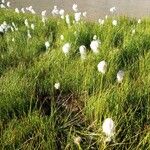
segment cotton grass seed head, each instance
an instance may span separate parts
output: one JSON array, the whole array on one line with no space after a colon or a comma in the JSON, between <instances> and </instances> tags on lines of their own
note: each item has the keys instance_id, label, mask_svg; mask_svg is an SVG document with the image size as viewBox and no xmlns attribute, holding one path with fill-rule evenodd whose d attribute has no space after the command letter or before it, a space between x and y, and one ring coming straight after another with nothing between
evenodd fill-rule
<instances>
[{"instance_id":1,"label":"cotton grass seed head","mask_svg":"<svg viewBox=\"0 0 150 150\"><path fill-rule=\"evenodd\" d=\"M117 79L118 83L121 83L124 77L124 71L120 70L117 74Z\"/></svg>"},{"instance_id":2,"label":"cotton grass seed head","mask_svg":"<svg viewBox=\"0 0 150 150\"><path fill-rule=\"evenodd\" d=\"M78 5L77 4L73 4L72 8L74 12L78 12Z\"/></svg>"},{"instance_id":3,"label":"cotton grass seed head","mask_svg":"<svg viewBox=\"0 0 150 150\"><path fill-rule=\"evenodd\" d=\"M80 145L81 140L82 140L80 136L78 136L74 138L74 143L78 145Z\"/></svg>"},{"instance_id":4,"label":"cotton grass seed head","mask_svg":"<svg viewBox=\"0 0 150 150\"><path fill-rule=\"evenodd\" d=\"M75 21L78 22L81 20L81 12L78 12L74 14Z\"/></svg>"},{"instance_id":5,"label":"cotton grass seed head","mask_svg":"<svg viewBox=\"0 0 150 150\"><path fill-rule=\"evenodd\" d=\"M8 1L6 5L8 6L6 7L11 7L11 3Z\"/></svg>"},{"instance_id":6,"label":"cotton grass seed head","mask_svg":"<svg viewBox=\"0 0 150 150\"><path fill-rule=\"evenodd\" d=\"M18 8L15 8L15 12L19 14L20 12Z\"/></svg>"},{"instance_id":7,"label":"cotton grass seed head","mask_svg":"<svg viewBox=\"0 0 150 150\"><path fill-rule=\"evenodd\" d=\"M60 89L60 83L58 82L57 84L56 82L54 86L56 90Z\"/></svg>"},{"instance_id":8,"label":"cotton grass seed head","mask_svg":"<svg viewBox=\"0 0 150 150\"><path fill-rule=\"evenodd\" d=\"M66 22L69 26L70 24L70 16L68 14L64 17L66 18Z\"/></svg>"},{"instance_id":9,"label":"cotton grass seed head","mask_svg":"<svg viewBox=\"0 0 150 150\"><path fill-rule=\"evenodd\" d=\"M100 25L103 25L104 24L104 20L103 19L99 19L98 21Z\"/></svg>"},{"instance_id":10,"label":"cotton grass seed head","mask_svg":"<svg viewBox=\"0 0 150 150\"><path fill-rule=\"evenodd\" d=\"M118 23L117 20L113 20L112 22L113 26L117 26Z\"/></svg>"},{"instance_id":11,"label":"cotton grass seed head","mask_svg":"<svg viewBox=\"0 0 150 150\"><path fill-rule=\"evenodd\" d=\"M102 129L105 134L107 138L106 140L109 141L111 141L111 138L114 136L115 132L115 125L114 121L110 118L108 118L104 120L102 127Z\"/></svg>"},{"instance_id":12,"label":"cotton grass seed head","mask_svg":"<svg viewBox=\"0 0 150 150\"><path fill-rule=\"evenodd\" d=\"M60 38L63 42L64 38L64 35L60 35Z\"/></svg>"},{"instance_id":13,"label":"cotton grass seed head","mask_svg":"<svg viewBox=\"0 0 150 150\"><path fill-rule=\"evenodd\" d=\"M83 61L86 57L86 47L83 45L82 44L79 48L80 56L81 54L81 58Z\"/></svg>"},{"instance_id":14,"label":"cotton grass seed head","mask_svg":"<svg viewBox=\"0 0 150 150\"><path fill-rule=\"evenodd\" d=\"M94 54L95 52L95 54L99 53L99 49L100 45L101 44L99 40L93 40L90 45L90 47Z\"/></svg>"},{"instance_id":15,"label":"cotton grass seed head","mask_svg":"<svg viewBox=\"0 0 150 150\"><path fill-rule=\"evenodd\" d=\"M49 41L46 41L45 44L46 49L47 49L51 46L50 45Z\"/></svg>"},{"instance_id":16,"label":"cotton grass seed head","mask_svg":"<svg viewBox=\"0 0 150 150\"><path fill-rule=\"evenodd\" d=\"M105 74L107 70L107 62L104 60L100 62L97 66L99 72L103 74Z\"/></svg>"},{"instance_id":17,"label":"cotton grass seed head","mask_svg":"<svg viewBox=\"0 0 150 150\"><path fill-rule=\"evenodd\" d=\"M31 27L31 29L34 30L35 28L35 26L32 22Z\"/></svg>"},{"instance_id":18,"label":"cotton grass seed head","mask_svg":"<svg viewBox=\"0 0 150 150\"><path fill-rule=\"evenodd\" d=\"M83 17L87 17L87 12L86 11L82 13Z\"/></svg>"},{"instance_id":19,"label":"cotton grass seed head","mask_svg":"<svg viewBox=\"0 0 150 150\"><path fill-rule=\"evenodd\" d=\"M4 8L2 9L6 8L4 4L0 4L0 8Z\"/></svg>"},{"instance_id":20,"label":"cotton grass seed head","mask_svg":"<svg viewBox=\"0 0 150 150\"><path fill-rule=\"evenodd\" d=\"M111 9L110 7L110 12L113 13L116 11L116 7L112 7Z\"/></svg>"},{"instance_id":21,"label":"cotton grass seed head","mask_svg":"<svg viewBox=\"0 0 150 150\"><path fill-rule=\"evenodd\" d=\"M62 49L64 54L67 55L69 53L71 46L71 44L69 43L67 43L63 45Z\"/></svg>"},{"instance_id":22,"label":"cotton grass seed head","mask_svg":"<svg viewBox=\"0 0 150 150\"><path fill-rule=\"evenodd\" d=\"M23 8L21 8L21 12L24 13L25 13L25 9Z\"/></svg>"}]
</instances>

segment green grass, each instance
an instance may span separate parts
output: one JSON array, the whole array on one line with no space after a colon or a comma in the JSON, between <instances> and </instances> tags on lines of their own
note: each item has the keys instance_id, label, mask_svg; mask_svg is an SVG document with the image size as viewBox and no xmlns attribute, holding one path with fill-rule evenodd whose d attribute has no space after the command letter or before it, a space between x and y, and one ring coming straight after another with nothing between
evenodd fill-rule
<instances>
[{"instance_id":1,"label":"green grass","mask_svg":"<svg viewBox=\"0 0 150 150\"><path fill-rule=\"evenodd\" d=\"M112 18L108 18L103 26L97 23L89 22L84 20L77 24L72 24L69 28L64 20L56 18L49 18L44 27L40 16L32 16L28 14L17 14L10 10L0 10L0 23L6 21L9 25L13 22L16 24L19 30L14 32L8 31L2 37L0 34L0 149L8 150L19 149L29 150L33 149L50 150L74 150L79 149L88 150L102 150L106 149L125 150L150 150L150 53L150 18L143 18L141 24L138 24L136 19L125 17L114 17L119 21L117 26L112 26ZM116 125L115 141L105 145L105 136L102 130L102 123L108 117L112 118ZM90 49L90 43L95 33L101 41L100 54L94 55ZM98 72L97 64L104 59L108 64L108 69L105 76ZM32 39L27 39L27 29L24 24L26 17L30 23L35 23L35 31L31 30ZM81 60L79 52L79 46L84 45L87 47L87 56L85 61ZM72 47L68 57L65 56L62 51L62 47L66 42L70 42ZM125 76L122 83L118 84L116 80L116 75L119 70L125 70ZM74 137L80 136L82 140L79 146L74 143ZM54 84L59 81L61 86L60 90L55 90ZM44 45L46 40L50 42L50 47L47 51ZM65 37L64 41L59 40L61 33ZM132 36L132 29L137 31ZM11 41L14 37L14 42Z\"/></svg>"}]
</instances>

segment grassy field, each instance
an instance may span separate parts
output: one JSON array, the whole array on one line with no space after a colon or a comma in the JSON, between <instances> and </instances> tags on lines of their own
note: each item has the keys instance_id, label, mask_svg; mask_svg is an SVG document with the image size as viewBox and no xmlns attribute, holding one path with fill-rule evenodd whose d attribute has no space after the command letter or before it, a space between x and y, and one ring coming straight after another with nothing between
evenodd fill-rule
<instances>
[{"instance_id":1,"label":"grassy field","mask_svg":"<svg viewBox=\"0 0 150 150\"><path fill-rule=\"evenodd\" d=\"M106 149L125 150L150 150L150 18L142 18L140 24L135 18L121 17L111 17L105 20L103 26L96 22L91 22L83 20L78 23L72 24L73 17L71 17L71 24L69 27L63 19L55 18L48 18L44 27L40 16L27 14L18 14L13 11L0 9L0 24L6 21L9 26L14 22L19 31L13 31L9 29L4 34L0 34L0 149L9 150L62 150L102 150ZM113 142L105 143L105 135L102 130L102 124L105 118L112 118L115 124L116 128L115 136ZM101 42L98 55L91 52L90 44L95 34ZM107 62L107 70L105 74L100 73L97 68L98 63L104 60ZM85 45L87 49L86 59L82 60L80 56L79 49L80 45ZM27 18L30 26L33 22L35 26L35 30L29 29L32 38L28 37L28 30L24 23ZM64 44L70 42L71 48L67 56L63 53L62 48ZM119 70L124 70L124 77L122 83L118 83L116 77ZM55 90L54 83L60 83L60 88ZM117 26L112 25L112 19L117 19ZM45 41L49 41L49 48L45 49ZM77 145L75 141L76 137L82 138ZM59 37L64 35L64 41Z\"/></svg>"}]
</instances>

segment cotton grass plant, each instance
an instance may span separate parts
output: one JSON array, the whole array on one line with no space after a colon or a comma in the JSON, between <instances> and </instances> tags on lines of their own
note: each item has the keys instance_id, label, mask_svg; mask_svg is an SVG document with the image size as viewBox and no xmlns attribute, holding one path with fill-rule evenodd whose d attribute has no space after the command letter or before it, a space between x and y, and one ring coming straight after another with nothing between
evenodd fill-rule
<instances>
[{"instance_id":1,"label":"cotton grass plant","mask_svg":"<svg viewBox=\"0 0 150 150\"><path fill-rule=\"evenodd\" d=\"M0 86L0 147L3 149L77 149L114 149L118 150L123 149L149 149L150 144L149 139L150 136L149 131L150 99L149 94L150 72L149 74L150 66L149 64L150 60L150 22L149 18L142 18L140 24L135 18L121 17L108 17L101 25L97 22L89 22L82 19L73 24L75 18L69 14L65 13L65 19L62 19L60 14L54 18L47 18L45 10L40 17L32 14L22 13L29 10L22 9L18 15L14 10L10 10L0 9L0 16L1 32L6 24L11 27L6 31L0 33ZM79 9L77 5L73 5L73 13L77 13ZM117 24L112 24L113 20L117 20ZM132 29L137 31L132 36ZM82 56L86 56L84 61L81 61ZM36 25L33 31L31 24ZM30 32L31 37L29 40L28 31ZM112 8L112 12L116 9ZM41 21L44 17L44 22ZM92 52L97 52L96 55ZM92 38L96 35L96 38Z\"/></svg>"}]
</instances>

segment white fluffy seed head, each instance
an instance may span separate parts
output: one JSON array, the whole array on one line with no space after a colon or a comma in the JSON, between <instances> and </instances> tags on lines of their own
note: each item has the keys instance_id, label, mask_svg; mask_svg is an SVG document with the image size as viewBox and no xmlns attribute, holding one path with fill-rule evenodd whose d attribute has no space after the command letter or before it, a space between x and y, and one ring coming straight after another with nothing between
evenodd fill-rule
<instances>
[{"instance_id":1,"label":"white fluffy seed head","mask_svg":"<svg viewBox=\"0 0 150 150\"><path fill-rule=\"evenodd\" d=\"M86 47L83 45L82 44L79 48L80 56L81 54L81 58L83 61L86 57Z\"/></svg>"},{"instance_id":2,"label":"white fluffy seed head","mask_svg":"<svg viewBox=\"0 0 150 150\"><path fill-rule=\"evenodd\" d=\"M107 137L107 138L111 140L111 137L113 137L115 133L115 125L114 121L110 118L108 118L104 120L102 127L103 132L104 132Z\"/></svg>"},{"instance_id":3,"label":"white fluffy seed head","mask_svg":"<svg viewBox=\"0 0 150 150\"><path fill-rule=\"evenodd\" d=\"M27 33L28 39L32 38L31 33L30 35L30 30L27 30Z\"/></svg>"},{"instance_id":4,"label":"white fluffy seed head","mask_svg":"<svg viewBox=\"0 0 150 150\"><path fill-rule=\"evenodd\" d=\"M3 33L4 31L3 27L1 25L0 27L0 33Z\"/></svg>"},{"instance_id":5,"label":"white fluffy seed head","mask_svg":"<svg viewBox=\"0 0 150 150\"><path fill-rule=\"evenodd\" d=\"M31 27L31 29L34 30L35 28L35 26L32 22Z\"/></svg>"},{"instance_id":6,"label":"white fluffy seed head","mask_svg":"<svg viewBox=\"0 0 150 150\"><path fill-rule=\"evenodd\" d=\"M81 17L81 12L78 12L74 14L75 21L78 22L80 21Z\"/></svg>"},{"instance_id":7,"label":"white fluffy seed head","mask_svg":"<svg viewBox=\"0 0 150 150\"><path fill-rule=\"evenodd\" d=\"M54 86L56 90L60 89L60 83L58 82L57 84L56 82Z\"/></svg>"},{"instance_id":8,"label":"white fluffy seed head","mask_svg":"<svg viewBox=\"0 0 150 150\"><path fill-rule=\"evenodd\" d=\"M41 13L42 17L45 17L46 15L46 10L43 10Z\"/></svg>"},{"instance_id":9,"label":"white fluffy seed head","mask_svg":"<svg viewBox=\"0 0 150 150\"><path fill-rule=\"evenodd\" d=\"M69 52L71 47L70 43L67 43L63 45L62 49L65 55L67 55Z\"/></svg>"},{"instance_id":10,"label":"white fluffy seed head","mask_svg":"<svg viewBox=\"0 0 150 150\"><path fill-rule=\"evenodd\" d=\"M20 12L18 8L15 8L15 12L19 14Z\"/></svg>"},{"instance_id":11,"label":"white fluffy seed head","mask_svg":"<svg viewBox=\"0 0 150 150\"><path fill-rule=\"evenodd\" d=\"M6 5L8 6L6 7L11 7L10 3L11 4L9 1L8 1Z\"/></svg>"},{"instance_id":12,"label":"white fluffy seed head","mask_svg":"<svg viewBox=\"0 0 150 150\"><path fill-rule=\"evenodd\" d=\"M53 16L56 15L60 14L59 13L59 11L57 7L58 6L54 6L54 7L51 13L52 13Z\"/></svg>"},{"instance_id":13,"label":"white fluffy seed head","mask_svg":"<svg viewBox=\"0 0 150 150\"><path fill-rule=\"evenodd\" d=\"M138 24L142 23L141 22L141 19L138 19Z\"/></svg>"},{"instance_id":14,"label":"white fluffy seed head","mask_svg":"<svg viewBox=\"0 0 150 150\"><path fill-rule=\"evenodd\" d=\"M101 44L99 40L93 40L90 45L91 50L96 54L99 53L99 48L100 44Z\"/></svg>"},{"instance_id":15,"label":"white fluffy seed head","mask_svg":"<svg viewBox=\"0 0 150 150\"><path fill-rule=\"evenodd\" d=\"M6 8L4 4L0 4L0 8Z\"/></svg>"},{"instance_id":16,"label":"white fluffy seed head","mask_svg":"<svg viewBox=\"0 0 150 150\"><path fill-rule=\"evenodd\" d=\"M116 7L112 7L111 9L110 7L110 12L113 13L116 11Z\"/></svg>"},{"instance_id":17,"label":"white fluffy seed head","mask_svg":"<svg viewBox=\"0 0 150 150\"><path fill-rule=\"evenodd\" d=\"M46 41L45 44L46 49L47 49L51 46L50 45L49 41Z\"/></svg>"},{"instance_id":18,"label":"white fluffy seed head","mask_svg":"<svg viewBox=\"0 0 150 150\"><path fill-rule=\"evenodd\" d=\"M124 77L124 71L120 70L117 74L117 79L118 83L121 83Z\"/></svg>"},{"instance_id":19,"label":"white fluffy seed head","mask_svg":"<svg viewBox=\"0 0 150 150\"><path fill-rule=\"evenodd\" d=\"M24 13L25 13L25 9L23 8L21 8L21 12Z\"/></svg>"},{"instance_id":20,"label":"white fluffy seed head","mask_svg":"<svg viewBox=\"0 0 150 150\"><path fill-rule=\"evenodd\" d=\"M79 48L80 54L85 54L86 52L86 47L83 45L82 44Z\"/></svg>"},{"instance_id":21,"label":"white fluffy seed head","mask_svg":"<svg viewBox=\"0 0 150 150\"><path fill-rule=\"evenodd\" d=\"M64 16L65 12L64 9L60 9L59 12L60 15L63 16Z\"/></svg>"},{"instance_id":22,"label":"white fluffy seed head","mask_svg":"<svg viewBox=\"0 0 150 150\"><path fill-rule=\"evenodd\" d=\"M93 40L97 40L97 35L94 35L93 38Z\"/></svg>"},{"instance_id":23,"label":"white fluffy seed head","mask_svg":"<svg viewBox=\"0 0 150 150\"><path fill-rule=\"evenodd\" d=\"M64 17L66 18L66 22L69 26L70 24L70 16L68 14Z\"/></svg>"},{"instance_id":24,"label":"white fluffy seed head","mask_svg":"<svg viewBox=\"0 0 150 150\"><path fill-rule=\"evenodd\" d=\"M60 38L63 42L64 38L64 35L60 35Z\"/></svg>"},{"instance_id":25,"label":"white fluffy seed head","mask_svg":"<svg viewBox=\"0 0 150 150\"><path fill-rule=\"evenodd\" d=\"M107 70L107 62L103 60L103 61L100 62L97 66L99 72L103 74L105 74Z\"/></svg>"},{"instance_id":26,"label":"white fluffy seed head","mask_svg":"<svg viewBox=\"0 0 150 150\"><path fill-rule=\"evenodd\" d=\"M82 13L83 17L87 17L87 12L86 11Z\"/></svg>"},{"instance_id":27,"label":"white fluffy seed head","mask_svg":"<svg viewBox=\"0 0 150 150\"><path fill-rule=\"evenodd\" d=\"M30 28L29 27L28 19L25 19L24 23L26 27Z\"/></svg>"},{"instance_id":28,"label":"white fluffy seed head","mask_svg":"<svg viewBox=\"0 0 150 150\"><path fill-rule=\"evenodd\" d=\"M78 145L80 144L81 140L82 140L80 136L78 136L74 138L74 143Z\"/></svg>"},{"instance_id":29,"label":"white fluffy seed head","mask_svg":"<svg viewBox=\"0 0 150 150\"><path fill-rule=\"evenodd\" d=\"M78 12L78 5L77 4L73 4L72 8L74 12Z\"/></svg>"},{"instance_id":30,"label":"white fluffy seed head","mask_svg":"<svg viewBox=\"0 0 150 150\"><path fill-rule=\"evenodd\" d=\"M117 20L113 20L112 23L114 26L117 26L117 22L118 24Z\"/></svg>"},{"instance_id":31,"label":"white fluffy seed head","mask_svg":"<svg viewBox=\"0 0 150 150\"><path fill-rule=\"evenodd\" d=\"M103 19L99 19L98 21L100 25L103 25L104 24L104 20Z\"/></svg>"}]
</instances>

